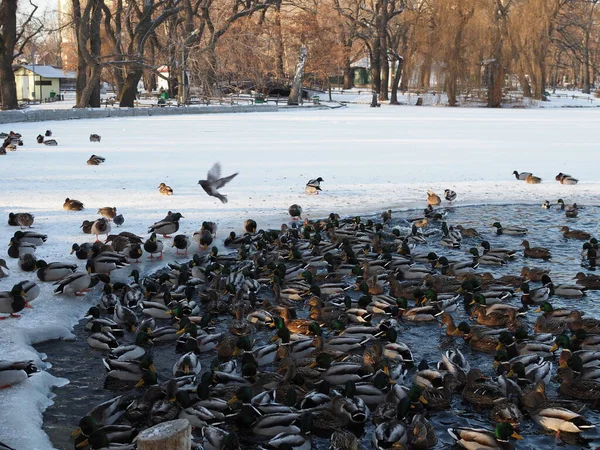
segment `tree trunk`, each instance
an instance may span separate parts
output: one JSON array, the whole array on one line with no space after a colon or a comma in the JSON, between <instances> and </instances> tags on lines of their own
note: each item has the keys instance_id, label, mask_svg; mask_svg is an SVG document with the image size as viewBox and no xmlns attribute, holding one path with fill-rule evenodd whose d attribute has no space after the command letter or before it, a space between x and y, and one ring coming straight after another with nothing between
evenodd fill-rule
<instances>
[{"instance_id":1,"label":"tree trunk","mask_svg":"<svg viewBox=\"0 0 600 450\"><path fill-rule=\"evenodd\" d=\"M344 61L344 72L343 89L348 90L346 89L351 89L353 86L353 71L351 67L350 59L347 56Z\"/></svg>"},{"instance_id":2,"label":"tree trunk","mask_svg":"<svg viewBox=\"0 0 600 450\"><path fill-rule=\"evenodd\" d=\"M278 78L282 78L285 76L284 67L284 43L282 30L281 17L281 0L278 0L275 4L275 16L274 20L276 37L275 40L276 66L276 74Z\"/></svg>"},{"instance_id":3,"label":"tree trunk","mask_svg":"<svg viewBox=\"0 0 600 450\"><path fill-rule=\"evenodd\" d=\"M397 99L397 94L401 77L403 72L404 59L400 57L397 59L398 65L394 78L391 91L391 95L390 104L394 105L398 105L399 103Z\"/></svg>"},{"instance_id":4,"label":"tree trunk","mask_svg":"<svg viewBox=\"0 0 600 450\"><path fill-rule=\"evenodd\" d=\"M100 59L101 51L101 47L100 26L102 15L102 11L100 5L94 8L90 29L90 46L91 54ZM101 106L100 91L100 84L101 66L98 63L92 71L94 73L90 76L89 83L91 86L91 90L88 105L93 108L98 108Z\"/></svg>"},{"instance_id":5,"label":"tree trunk","mask_svg":"<svg viewBox=\"0 0 600 450\"><path fill-rule=\"evenodd\" d=\"M293 81L291 90L288 99L288 105L298 105L300 101L302 94L302 80L307 57L307 49L305 45L301 45L299 53L298 63L297 63L295 76Z\"/></svg>"},{"instance_id":6,"label":"tree trunk","mask_svg":"<svg viewBox=\"0 0 600 450\"><path fill-rule=\"evenodd\" d=\"M137 92L137 88L143 74L143 70L139 67L132 67L128 72L126 77L121 95L119 107L134 107L134 103L136 99Z\"/></svg>"},{"instance_id":7,"label":"tree trunk","mask_svg":"<svg viewBox=\"0 0 600 450\"><path fill-rule=\"evenodd\" d=\"M493 108L497 108L501 106L502 100L502 91L504 80L504 69L498 60L497 60L490 63L487 68L487 75L488 107Z\"/></svg>"},{"instance_id":8,"label":"tree trunk","mask_svg":"<svg viewBox=\"0 0 600 450\"><path fill-rule=\"evenodd\" d=\"M17 93L14 74L12 67L16 42L17 30L16 11L17 13L17 0L1 0L0 7L0 91L2 109L6 110L11 109L18 109Z\"/></svg>"},{"instance_id":9,"label":"tree trunk","mask_svg":"<svg viewBox=\"0 0 600 450\"><path fill-rule=\"evenodd\" d=\"M374 92L379 93L381 92L381 64L379 39L376 39L373 45L373 49L370 53L371 70L372 80L372 88Z\"/></svg>"},{"instance_id":10,"label":"tree trunk","mask_svg":"<svg viewBox=\"0 0 600 450\"><path fill-rule=\"evenodd\" d=\"M388 97L389 87L389 62L387 52L388 54L386 27L387 29L388 17L383 13L380 22L379 37L380 51L379 49L380 59L380 67L381 77L379 94L380 92L379 101L386 101L390 98Z\"/></svg>"},{"instance_id":11,"label":"tree trunk","mask_svg":"<svg viewBox=\"0 0 600 450\"><path fill-rule=\"evenodd\" d=\"M583 81L582 92L585 94L590 94L591 90L590 75L590 68L589 45L590 35L589 30L586 30L584 42L584 46L583 50L584 54L583 69Z\"/></svg>"}]
</instances>

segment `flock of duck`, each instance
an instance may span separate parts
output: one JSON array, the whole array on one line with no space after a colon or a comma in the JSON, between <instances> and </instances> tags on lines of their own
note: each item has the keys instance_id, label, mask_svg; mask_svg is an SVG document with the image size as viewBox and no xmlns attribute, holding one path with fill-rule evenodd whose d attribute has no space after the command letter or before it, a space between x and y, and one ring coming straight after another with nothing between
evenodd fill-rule
<instances>
[{"instance_id":1,"label":"flock of duck","mask_svg":"<svg viewBox=\"0 0 600 450\"><path fill-rule=\"evenodd\" d=\"M333 449L360 449L362 427L371 427L370 440L373 449L434 448L439 438L429 419L459 399L477 409L489 411L489 426L483 429L451 427L447 433L461 448L486 450L510 448L523 422L531 420L550 433L577 434L594 427L582 410L600 405L600 321L578 310L552 307L555 298L581 299L588 290L600 289L600 275L575 273L576 284L555 283L544 268L524 267L516 274L495 278L484 268L514 265L520 249L494 247L476 229L448 224L440 196L429 190L426 209L406 227L392 226L392 210L384 212L380 219L342 218L332 213L326 219L300 222L302 209L298 204L288 208L292 220L278 229L259 229L255 220L245 220L243 234L230 233L224 241L225 255L215 245L217 224L206 221L194 235L177 234L183 215L172 211L149 227L147 239L130 232L111 233L111 224L124 222L113 206L99 209L100 219L82 223L82 232L96 235L96 243L72 244L71 253L87 264L84 272L75 263L47 262L36 258L35 251L49 237L31 230L33 215L10 212L8 224L22 228L12 236L7 256L18 259L19 270L35 272L40 282L54 282L56 295L83 295L102 282L102 293L97 305L88 310L87 341L102 359L108 381L131 390L91 409L74 434L76 448L106 449L135 448L135 437L142 429L176 418L187 419L195 429L193 447L209 450L260 447L301 450L313 448L313 434L325 433ZM438 322L447 336L463 341L489 363L474 368L457 345L440 354L439 362L417 361L402 337L404 327ZM0 294L0 313L17 318L40 294L39 284L27 280ZM186 255L193 242L197 247L187 262L175 263L144 277L130 267L144 255L162 260L168 238L178 255ZM547 248L530 246L527 228L493 223L494 235L514 236L525 257L542 264L553 257ZM0 362L0 389L22 382L38 370L31 361ZM562 237L582 241L582 266L593 269L598 263L598 241L587 232L563 226ZM221 178L218 163L210 170L203 190L225 202L217 190L237 175ZM171 355L172 370L156 372L153 355L159 351ZM321 177L307 182L306 194L319 194ZM558 397L545 389L554 376L561 380ZM83 203L66 198L64 210L83 210ZM438 247L450 257L417 250L423 245ZM113 281L123 269L130 273L131 282ZM0 261L0 277L10 275L5 259ZM471 320L455 323L458 312L467 313ZM456 192L445 190L445 202L455 201ZM467 260L455 251L469 247ZM160 194L173 195L166 185L160 186ZM568 211L561 199L554 208ZM533 328L525 318L536 315Z\"/></svg>"}]
</instances>

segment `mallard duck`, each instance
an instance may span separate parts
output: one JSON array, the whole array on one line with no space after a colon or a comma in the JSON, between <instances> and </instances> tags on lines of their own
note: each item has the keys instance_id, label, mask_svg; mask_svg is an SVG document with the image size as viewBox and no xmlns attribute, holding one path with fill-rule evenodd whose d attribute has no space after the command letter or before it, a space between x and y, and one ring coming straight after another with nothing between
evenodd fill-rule
<instances>
[{"instance_id":1,"label":"mallard duck","mask_svg":"<svg viewBox=\"0 0 600 450\"><path fill-rule=\"evenodd\" d=\"M569 325L572 330L584 329L587 333L594 334L600 334L600 319L592 318L582 318L582 312L578 310L572 310L567 319Z\"/></svg>"},{"instance_id":2,"label":"mallard duck","mask_svg":"<svg viewBox=\"0 0 600 450\"><path fill-rule=\"evenodd\" d=\"M491 255L483 254L485 255L480 255L478 249L473 247L468 251L473 257L473 264L486 265L505 265L506 263L505 258L499 256Z\"/></svg>"},{"instance_id":3,"label":"mallard duck","mask_svg":"<svg viewBox=\"0 0 600 450\"><path fill-rule=\"evenodd\" d=\"M271 448L294 450L310 450L312 447L311 439L309 434L300 434L284 432L278 434L270 440L268 441L267 445Z\"/></svg>"},{"instance_id":4,"label":"mallard duck","mask_svg":"<svg viewBox=\"0 0 600 450\"><path fill-rule=\"evenodd\" d=\"M310 195L314 195L315 193L317 196L320 190L321 192L320 183L324 181L321 177L317 177L319 178L309 180L306 184L305 188L305 192Z\"/></svg>"},{"instance_id":5,"label":"mallard duck","mask_svg":"<svg viewBox=\"0 0 600 450\"><path fill-rule=\"evenodd\" d=\"M524 277L528 281L538 282L542 280L542 275L549 274L550 270L548 269L535 268L531 268L524 266L521 271L521 276Z\"/></svg>"},{"instance_id":6,"label":"mallard duck","mask_svg":"<svg viewBox=\"0 0 600 450\"><path fill-rule=\"evenodd\" d=\"M25 231L19 230L14 233L13 238L16 242L26 242L32 244L36 246L40 246L44 244L48 237L47 235L29 230Z\"/></svg>"},{"instance_id":7,"label":"mallard duck","mask_svg":"<svg viewBox=\"0 0 600 450\"><path fill-rule=\"evenodd\" d=\"M562 381L559 390L561 394L581 400L590 401L595 401L600 400L600 382L579 378L575 378L573 370L569 367L565 367L561 373Z\"/></svg>"},{"instance_id":8,"label":"mallard duck","mask_svg":"<svg viewBox=\"0 0 600 450\"><path fill-rule=\"evenodd\" d=\"M27 301L30 302L34 300L38 297L41 292L40 286L33 281L22 281L17 284L23 289L24 295Z\"/></svg>"},{"instance_id":9,"label":"mallard duck","mask_svg":"<svg viewBox=\"0 0 600 450\"><path fill-rule=\"evenodd\" d=\"M14 226L19 226L21 229L26 228L31 228L34 222L34 216L30 213L9 213L8 224Z\"/></svg>"},{"instance_id":10,"label":"mallard duck","mask_svg":"<svg viewBox=\"0 0 600 450\"><path fill-rule=\"evenodd\" d=\"M30 243L22 241L16 241L12 237L9 244L8 252L7 253L9 257L17 259L17 258L21 258L26 254L32 254L36 251L36 246Z\"/></svg>"},{"instance_id":11,"label":"mallard duck","mask_svg":"<svg viewBox=\"0 0 600 450\"><path fill-rule=\"evenodd\" d=\"M67 198L66 198L64 203L63 205L63 209L69 211L80 211L84 209L84 205L81 201L73 199Z\"/></svg>"},{"instance_id":12,"label":"mallard duck","mask_svg":"<svg viewBox=\"0 0 600 450\"><path fill-rule=\"evenodd\" d=\"M551 279L548 275L542 275L542 282L544 286L550 288L550 295L555 295L568 298L580 298L585 295L586 288L582 286L578 285L562 284L558 285L554 285Z\"/></svg>"},{"instance_id":13,"label":"mallard duck","mask_svg":"<svg viewBox=\"0 0 600 450\"><path fill-rule=\"evenodd\" d=\"M90 134L90 142L100 142L101 140L101 136L97 134Z\"/></svg>"},{"instance_id":14,"label":"mallard duck","mask_svg":"<svg viewBox=\"0 0 600 450\"><path fill-rule=\"evenodd\" d=\"M545 286L532 290L531 290L528 282L523 282L517 292L520 291L522 292L522 298L521 300L523 305L530 305L541 304L545 303L549 299L550 293L550 288Z\"/></svg>"},{"instance_id":15,"label":"mallard duck","mask_svg":"<svg viewBox=\"0 0 600 450\"><path fill-rule=\"evenodd\" d=\"M18 284L13 286L11 291L0 292L0 314L9 314L10 317L16 318L20 318L19 312L26 308L32 308L25 298L25 293L21 285ZM6 317L0 317L0 321L6 319Z\"/></svg>"},{"instance_id":16,"label":"mallard duck","mask_svg":"<svg viewBox=\"0 0 600 450\"><path fill-rule=\"evenodd\" d=\"M257 230L257 224L255 220L251 219L246 219L244 222L244 230L248 233L255 233Z\"/></svg>"},{"instance_id":17,"label":"mallard duck","mask_svg":"<svg viewBox=\"0 0 600 450\"><path fill-rule=\"evenodd\" d=\"M448 259L444 255L438 259L436 266L440 268L442 275L456 276L471 273L473 273L478 266L478 262L474 261L467 262L463 262L449 263Z\"/></svg>"},{"instance_id":18,"label":"mallard duck","mask_svg":"<svg viewBox=\"0 0 600 450\"><path fill-rule=\"evenodd\" d=\"M4 259L0 259L0 278L4 278L9 276L10 274L10 270L8 269L6 261Z\"/></svg>"},{"instance_id":19,"label":"mallard duck","mask_svg":"<svg viewBox=\"0 0 600 450\"><path fill-rule=\"evenodd\" d=\"M441 204L441 198L434 192L428 189L427 194L427 200L429 205L433 206L437 206Z\"/></svg>"},{"instance_id":20,"label":"mallard duck","mask_svg":"<svg viewBox=\"0 0 600 450\"><path fill-rule=\"evenodd\" d=\"M556 175L555 180L557 181L561 184L570 185L574 185L578 183L578 179L575 178L570 175L561 173L560 171L559 173L560 174Z\"/></svg>"},{"instance_id":21,"label":"mallard duck","mask_svg":"<svg viewBox=\"0 0 600 450\"><path fill-rule=\"evenodd\" d=\"M596 290L600 289L600 275L586 274L582 272L578 272L574 278L577 280L576 284L584 286L589 289L593 289Z\"/></svg>"},{"instance_id":22,"label":"mallard duck","mask_svg":"<svg viewBox=\"0 0 600 450\"><path fill-rule=\"evenodd\" d=\"M117 211L116 207L101 207L103 208L99 208L97 213L104 217L109 221L111 221L117 215Z\"/></svg>"},{"instance_id":23,"label":"mallard duck","mask_svg":"<svg viewBox=\"0 0 600 450\"><path fill-rule=\"evenodd\" d=\"M201 371L201 365L200 361L193 352L188 352L181 356L178 361L174 364L172 374L176 377L194 374L198 375Z\"/></svg>"},{"instance_id":24,"label":"mallard duck","mask_svg":"<svg viewBox=\"0 0 600 450\"><path fill-rule=\"evenodd\" d=\"M496 404L492 409L490 416L493 421L499 423L510 423L513 427L517 428L523 419L523 415L519 409L518 405L511 401L506 401Z\"/></svg>"},{"instance_id":25,"label":"mallard duck","mask_svg":"<svg viewBox=\"0 0 600 450\"><path fill-rule=\"evenodd\" d=\"M541 247L530 247L530 244L528 240L524 240L521 244L524 248L524 256L526 257L542 259L547 260L551 259L551 253L548 249Z\"/></svg>"},{"instance_id":26,"label":"mallard duck","mask_svg":"<svg viewBox=\"0 0 600 450\"><path fill-rule=\"evenodd\" d=\"M565 238L577 239L582 240L588 240L592 238L591 234L581 230L569 229L569 227L567 226L561 226L560 230Z\"/></svg>"},{"instance_id":27,"label":"mallard duck","mask_svg":"<svg viewBox=\"0 0 600 450\"><path fill-rule=\"evenodd\" d=\"M427 449L435 447L438 441L437 435L433 426L425 417L423 414L416 414L413 418L410 424L408 434L408 439L410 447L416 449Z\"/></svg>"},{"instance_id":28,"label":"mallard duck","mask_svg":"<svg viewBox=\"0 0 600 450\"><path fill-rule=\"evenodd\" d=\"M558 199L557 204L560 205L560 210L565 212L566 217L570 218L574 218L577 217L578 213L578 207L576 203L575 203L571 205L565 205L564 200L562 199Z\"/></svg>"},{"instance_id":29,"label":"mallard duck","mask_svg":"<svg viewBox=\"0 0 600 450\"><path fill-rule=\"evenodd\" d=\"M142 248L140 244L138 243L129 243L122 251L122 252L125 257L126 258L130 260L135 260L135 262L139 262L139 258L141 258L143 254Z\"/></svg>"},{"instance_id":30,"label":"mallard duck","mask_svg":"<svg viewBox=\"0 0 600 450\"><path fill-rule=\"evenodd\" d=\"M292 220L295 220L302 219L301 216L302 212L302 208L301 206L297 204L293 204L288 208L288 212L292 218Z\"/></svg>"},{"instance_id":31,"label":"mallard duck","mask_svg":"<svg viewBox=\"0 0 600 450\"><path fill-rule=\"evenodd\" d=\"M101 274L108 274L114 270L128 266L129 263L124 255L114 252L104 251L90 257L86 264L86 268L89 273Z\"/></svg>"},{"instance_id":32,"label":"mallard duck","mask_svg":"<svg viewBox=\"0 0 600 450\"><path fill-rule=\"evenodd\" d=\"M206 229L194 232L192 239L198 244L199 250L208 250L209 246L213 243L213 233Z\"/></svg>"},{"instance_id":33,"label":"mallard duck","mask_svg":"<svg viewBox=\"0 0 600 450\"><path fill-rule=\"evenodd\" d=\"M239 443L235 434L227 432L214 426L206 425L201 429L202 439L202 448L206 450L239 449Z\"/></svg>"},{"instance_id":34,"label":"mallard duck","mask_svg":"<svg viewBox=\"0 0 600 450\"><path fill-rule=\"evenodd\" d=\"M150 237L144 244L144 250L150 254L149 259L153 259L155 254L160 253L160 256L157 257L157 259L162 259L163 247L163 242L157 239L156 233L152 233Z\"/></svg>"},{"instance_id":35,"label":"mallard duck","mask_svg":"<svg viewBox=\"0 0 600 450\"><path fill-rule=\"evenodd\" d=\"M528 231L527 228L523 227L514 226L504 227L498 222L494 222L492 225L493 228L496 228L496 234L499 235L522 236L526 235Z\"/></svg>"},{"instance_id":36,"label":"mallard duck","mask_svg":"<svg viewBox=\"0 0 600 450\"><path fill-rule=\"evenodd\" d=\"M44 140L43 143L44 144L48 146L58 146L58 142L54 139L46 139L48 140Z\"/></svg>"},{"instance_id":37,"label":"mallard duck","mask_svg":"<svg viewBox=\"0 0 600 450\"><path fill-rule=\"evenodd\" d=\"M90 165L99 165L105 162L105 158L94 154L93 153L87 161L87 164Z\"/></svg>"},{"instance_id":38,"label":"mallard duck","mask_svg":"<svg viewBox=\"0 0 600 450\"><path fill-rule=\"evenodd\" d=\"M73 294L77 296L84 296L83 292L92 288L100 281L106 283L110 283L110 278L103 274L97 274L91 275L85 272L74 272L53 284L58 287L53 291L57 294Z\"/></svg>"},{"instance_id":39,"label":"mallard duck","mask_svg":"<svg viewBox=\"0 0 600 450\"><path fill-rule=\"evenodd\" d=\"M164 220L157 222L150 226L148 231L149 233L154 232L158 234L162 234L166 238L170 237L167 235L177 232L179 228L179 220L185 217L178 213L173 213L168 215Z\"/></svg>"},{"instance_id":40,"label":"mallard duck","mask_svg":"<svg viewBox=\"0 0 600 450\"><path fill-rule=\"evenodd\" d=\"M480 244L483 249L484 255L491 255L501 257L505 259L509 259L513 258L516 254L517 250L508 249L504 248L492 248L489 242L484 240Z\"/></svg>"},{"instance_id":41,"label":"mallard duck","mask_svg":"<svg viewBox=\"0 0 600 450\"><path fill-rule=\"evenodd\" d=\"M448 432L455 440L457 445L467 449L488 450L503 450L511 437L517 439L523 439L520 435L515 432L513 426L509 423L503 422L497 424L493 431L483 429L465 428L449 428Z\"/></svg>"},{"instance_id":42,"label":"mallard duck","mask_svg":"<svg viewBox=\"0 0 600 450\"><path fill-rule=\"evenodd\" d=\"M19 260L18 264L20 269L26 272L31 272L35 270L36 268L37 259L33 253L28 253L23 255Z\"/></svg>"},{"instance_id":43,"label":"mallard duck","mask_svg":"<svg viewBox=\"0 0 600 450\"><path fill-rule=\"evenodd\" d=\"M39 260L36 262L37 274L38 278L42 281L57 281L62 279L72 274L76 271L78 267L76 264L72 264L56 262L47 263L47 262L43 260Z\"/></svg>"},{"instance_id":44,"label":"mallard duck","mask_svg":"<svg viewBox=\"0 0 600 450\"><path fill-rule=\"evenodd\" d=\"M477 350L487 352L494 352L497 347L498 343L498 338L492 335L486 334L481 330L477 329L472 329L471 331L466 333L464 336L465 341L467 341L471 347ZM461 327L459 323L458 329L461 330Z\"/></svg>"},{"instance_id":45,"label":"mallard duck","mask_svg":"<svg viewBox=\"0 0 600 450\"><path fill-rule=\"evenodd\" d=\"M90 243L84 243L80 244L74 243L72 246L70 254L75 253L77 259L83 260L87 260L92 254L92 249L94 244Z\"/></svg>"},{"instance_id":46,"label":"mallard duck","mask_svg":"<svg viewBox=\"0 0 600 450\"><path fill-rule=\"evenodd\" d=\"M33 374L39 372L39 370L35 365L33 361L8 361L4 360L0 362L0 390L23 382L29 378Z\"/></svg>"},{"instance_id":47,"label":"mallard duck","mask_svg":"<svg viewBox=\"0 0 600 450\"><path fill-rule=\"evenodd\" d=\"M529 174L525 180L525 182L528 184L540 184L542 180L541 178L530 174L530 176Z\"/></svg>"},{"instance_id":48,"label":"mallard duck","mask_svg":"<svg viewBox=\"0 0 600 450\"><path fill-rule=\"evenodd\" d=\"M175 236L173 240L172 247L176 247L176 255L181 255L179 254L187 255L187 250L190 245L190 240L187 236L183 234L180 234ZM183 253L178 252L182 249Z\"/></svg>"},{"instance_id":49,"label":"mallard duck","mask_svg":"<svg viewBox=\"0 0 600 450\"><path fill-rule=\"evenodd\" d=\"M335 430L331 436L330 443L330 448L333 450L363 450L363 448L360 444L359 440L354 433L340 430Z\"/></svg>"},{"instance_id":50,"label":"mallard duck","mask_svg":"<svg viewBox=\"0 0 600 450\"><path fill-rule=\"evenodd\" d=\"M159 193L163 195L169 196L173 195L173 190L170 186L166 185L163 181L158 187Z\"/></svg>"},{"instance_id":51,"label":"mallard duck","mask_svg":"<svg viewBox=\"0 0 600 450\"><path fill-rule=\"evenodd\" d=\"M533 174L529 172L523 172L519 173L517 170L513 171L513 174L517 180L524 181L526 181L527 177L531 176Z\"/></svg>"},{"instance_id":52,"label":"mallard duck","mask_svg":"<svg viewBox=\"0 0 600 450\"><path fill-rule=\"evenodd\" d=\"M396 419L388 422L387 421L379 424L373 433L371 440L373 449L377 450L381 450L389 448L406 448L404 447L408 442L408 436L406 427L402 421Z\"/></svg>"}]
</instances>

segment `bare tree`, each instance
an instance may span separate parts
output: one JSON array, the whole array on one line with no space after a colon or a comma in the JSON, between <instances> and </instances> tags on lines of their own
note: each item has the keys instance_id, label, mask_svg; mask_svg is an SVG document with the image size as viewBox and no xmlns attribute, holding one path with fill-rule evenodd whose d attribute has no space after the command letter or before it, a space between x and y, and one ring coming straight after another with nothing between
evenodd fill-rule
<instances>
[{"instance_id":1,"label":"bare tree","mask_svg":"<svg viewBox=\"0 0 600 450\"><path fill-rule=\"evenodd\" d=\"M22 55L25 47L34 37L42 31L43 26L39 20L35 19L34 15L39 7L30 2L32 9L25 17L25 20L19 25L17 21L17 0L0 0L0 81L0 93L2 109L16 109L19 107L17 97L15 78L12 66L14 61Z\"/></svg>"}]
</instances>

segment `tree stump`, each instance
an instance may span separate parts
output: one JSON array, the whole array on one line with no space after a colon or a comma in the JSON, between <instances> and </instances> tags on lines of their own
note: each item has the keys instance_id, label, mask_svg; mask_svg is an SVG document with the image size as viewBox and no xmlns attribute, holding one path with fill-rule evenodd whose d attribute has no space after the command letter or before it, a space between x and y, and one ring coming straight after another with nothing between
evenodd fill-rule
<instances>
[{"instance_id":1,"label":"tree stump","mask_svg":"<svg viewBox=\"0 0 600 450\"><path fill-rule=\"evenodd\" d=\"M422 97L418 97L417 101L415 106L423 106L423 99Z\"/></svg>"},{"instance_id":2,"label":"tree stump","mask_svg":"<svg viewBox=\"0 0 600 450\"><path fill-rule=\"evenodd\" d=\"M191 426L188 420L182 419L179 419L161 423L145 430L140 433L137 438L137 446L138 450L191 450Z\"/></svg>"}]
</instances>

